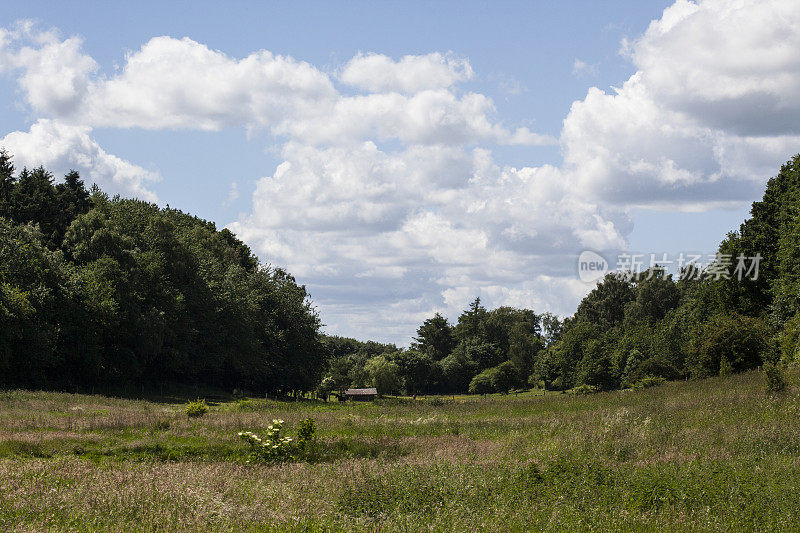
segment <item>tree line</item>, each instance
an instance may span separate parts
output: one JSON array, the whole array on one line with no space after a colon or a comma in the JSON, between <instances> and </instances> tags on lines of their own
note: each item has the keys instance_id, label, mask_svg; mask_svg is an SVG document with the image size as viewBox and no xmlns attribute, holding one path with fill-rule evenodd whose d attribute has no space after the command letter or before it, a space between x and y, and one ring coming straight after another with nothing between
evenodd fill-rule
<instances>
[{"instance_id":1,"label":"tree line","mask_svg":"<svg viewBox=\"0 0 800 533\"><path fill-rule=\"evenodd\" d=\"M375 386L383 394L507 392L530 387L564 390L583 385L603 390L627 387L649 378L680 379L747 370L767 362L789 364L800 361L800 156L793 157L768 183L762 200L753 203L749 218L719 244L719 257L762 256L758 278L736 277L733 264L713 263L705 268L717 276L684 269L677 280L658 265L643 273L610 273L583 299L573 316L562 319L551 314L507 307L488 310L477 297L453 324L438 313L421 324L409 348L325 335L305 288L283 269L261 264L248 247L227 230L176 209L108 195L95 186L88 191L77 172L69 172L60 183L43 167L16 172L11 156L0 149L0 387L79 389L127 384L177 383L278 394L315 390L322 398L350 387Z\"/></svg>"},{"instance_id":2,"label":"tree line","mask_svg":"<svg viewBox=\"0 0 800 533\"><path fill-rule=\"evenodd\" d=\"M16 172L10 154L0 150L0 387L48 388L73 390L129 384L178 383L275 393L314 390L326 366L326 354L320 331L320 322L303 286L282 269L259 263L253 252L229 231L175 209L165 209L143 201L109 196L95 186L88 191L77 172L69 172L59 184L43 167Z\"/></svg>"},{"instance_id":3,"label":"tree line","mask_svg":"<svg viewBox=\"0 0 800 533\"><path fill-rule=\"evenodd\" d=\"M584 385L601 391L633 386L641 380L698 378L752 369L765 363L788 364L800 362L800 154L783 165L777 175L768 181L763 198L753 203L749 217L737 231L730 232L719 246L717 258L761 257L758 276L737 276L737 262L716 261L703 268L684 266L677 279L657 264L645 272L610 272L581 302L573 316L564 319L526 309L503 307L487 311L477 298L452 324L438 314L424 321L409 349L345 339L334 339L337 349L330 352L330 367L319 388L323 395L348 387L374 385L383 393L458 392L485 393L532 387L565 390Z\"/></svg>"}]
</instances>

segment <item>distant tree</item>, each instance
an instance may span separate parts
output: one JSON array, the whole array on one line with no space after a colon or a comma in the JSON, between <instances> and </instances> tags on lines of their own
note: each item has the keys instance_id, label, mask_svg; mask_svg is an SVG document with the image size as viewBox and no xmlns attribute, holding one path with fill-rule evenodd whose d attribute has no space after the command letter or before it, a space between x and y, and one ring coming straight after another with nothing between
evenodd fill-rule
<instances>
[{"instance_id":1,"label":"distant tree","mask_svg":"<svg viewBox=\"0 0 800 533\"><path fill-rule=\"evenodd\" d=\"M577 369L577 383L598 387L602 390L610 390L617 387L618 385L613 368L611 357L608 348L598 339L593 339L585 345L582 358L578 364Z\"/></svg>"},{"instance_id":2,"label":"distant tree","mask_svg":"<svg viewBox=\"0 0 800 533\"><path fill-rule=\"evenodd\" d=\"M566 390L575 386L580 378L578 365L584 358L590 343L602 337L602 330L598 326L585 321L577 321L571 320L564 329L564 333L559 341L540 352L535 363L533 376L535 381L543 381L546 389L555 390Z\"/></svg>"},{"instance_id":3,"label":"distant tree","mask_svg":"<svg viewBox=\"0 0 800 533\"><path fill-rule=\"evenodd\" d=\"M12 193L16 182L14 175L14 166L12 162L12 156L4 149L0 148L0 217L10 217L10 213Z\"/></svg>"},{"instance_id":4,"label":"distant tree","mask_svg":"<svg viewBox=\"0 0 800 533\"><path fill-rule=\"evenodd\" d=\"M400 389L401 383L398 366L394 363L388 360L386 356L382 355L378 355L370 359L366 362L365 369L370 377L371 383L377 390L380 396L395 393Z\"/></svg>"},{"instance_id":5,"label":"distant tree","mask_svg":"<svg viewBox=\"0 0 800 533\"><path fill-rule=\"evenodd\" d=\"M466 354L462 344L460 349L454 350L450 355L438 362L441 369L443 384L443 389L448 392L460 392L467 391L471 380L476 374L478 367Z\"/></svg>"},{"instance_id":6,"label":"distant tree","mask_svg":"<svg viewBox=\"0 0 800 533\"><path fill-rule=\"evenodd\" d=\"M25 223L32 222L38 224L41 232L48 241L52 241L54 232L56 228L59 215L55 189L53 186L54 176L42 167L38 167L31 171L25 168L21 171L12 192L12 205L10 211L12 219L18 222Z\"/></svg>"},{"instance_id":7,"label":"distant tree","mask_svg":"<svg viewBox=\"0 0 800 533\"><path fill-rule=\"evenodd\" d=\"M326 402L331 395L336 390L336 383L331 375L327 375L322 379L317 387L316 392L316 396Z\"/></svg>"},{"instance_id":8,"label":"distant tree","mask_svg":"<svg viewBox=\"0 0 800 533\"><path fill-rule=\"evenodd\" d=\"M518 324L510 332L509 339L508 360L513 365L515 373L515 381L514 385L517 387L523 387L527 385L529 377L533 370L534 363L540 351L544 349L544 340L540 336L532 334L523 325Z\"/></svg>"},{"instance_id":9,"label":"distant tree","mask_svg":"<svg viewBox=\"0 0 800 533\"><path fill-rule=\"evenodd\" d=\"M483 342L477 338L470 338L460 342L455 351L460 351L464 353L465 357L473 364L476 369L481 370L495 366L504 360L504 355L498 346L494 344Z\"/></svg>"},{"instance_id":10,"label":"distant tree","mask_svg":"<svg viewBox=\"0 0 800 533\"><path fill-rule=\"evenodd\" d=\"M550 346L560 339L564 325L563 321L557 316L551 313L543 313L540 317L542 336L546 346Z\"/></svg>"},{"instance_id":11,"label":"distant tree","mask_svg":"<svg viewBox=\"0 0 800 533\"><path fill-rule=\"evenodd\" d=\"M218 232L214 224L174 209L162 209L145 201L110 198L95 185L87 192L77 172L69 172L60 184L43 168L25 169L14 179L10 156L0 152L0 203L3 210L0 246L0 385L67 388L172 382L283 393L315 390L327 366L326 352L319 335L320 322L304 288L282 269L262 266L245 245L229 232Z\"/></svg>"},{"instance_id":12,"label":"distant tree","mask_svg":"<svg viewBox=\"0 0 800 533\"><path fill-rule=\"evenodd\" d=\"M765 361L770 361L775 358L770 352L770 342L771 332L768 326L762 319L733 314L718 314L704 325L701 335L693 340L688 363L694 376L703 377L719 374L722 360L726 359L736 373L757 367Z\"/></svg>"},{"instance_id":13,"label":"distant tree","mask_svg":"<svg viewBox=\"0 0 800 533\"><path fill-rule=\"evenodd\" d=\"M652 325L664 318L668 312L674 309L678 306L681 297L680 290L663 268L659 267L654 267L643 274L641 280L635 284L635 300L627 304L624 313L625 320L630 324L634 324L638 322L644 322Z\"/></svg>"},{"instance_id":14,"label":"distant tree","mask_svg":"<svg viewBox=\"0 0 800 533\"><path fill-rule=\"evenodd\" d=\"M468 390L470 394L479 394L483 395L495 392L492 376L492 370L485 370L473 378L470 383Z\"/></svg>"},{"instance_id":15,"label":"distant tree","mask_svg":"<svg viewBox=\"0 0 800 533\"><path fill-rule=\"evenodd\" d=\"M485 321L487 313L486 309L481 305L481 301L478 296L470 305L469 309L463 312L459 317L455 330L458 340L462 341L474 340L485 341Z\"/></svg>"},{"instance_id":16,"label":"distant tree","mask_svg":"<svg viewBox=\"0 0 800 533\"><path fill-rule=\"evenodd\" d=\"M626 306L635 300L636 295L632 283L620 274L614 272L607 275L583 300L579 305L574 318L579 321L585 321L605 329L621 324L624 318Z\"/></svg>"},{"instance_id":17,"label":"distant tree","mask_svg":"<svg viewBox=\"0 0 800 533\"><path fill-rule=\"evenodd\" d=\"M452 328L446 318L437 313L432 318L425 320L421 326L417 329L417 335L414 340L414 347L437 361L447 357L452 351L456 344Z\"/></svg>"},{"instance_id":18,"label":"distant tree","mask_svg":"<svg viewBox=\"0 0 800 533\"><path fill-rule=\"evenodd\" d=\"M405 388L407 394L414 395L424 391L430 390L433 382L435 363L428 355L414 349L410 349L396 352L388 357L398 368L398 374Z\"/></svg>"},{"instance_id":19,"label":"distant tree","mask_svg":"<svg viewBox=\"0 0 800 533\"><path fill-rule=\"evenodd\" d=\"M490 369L489 373L493 389L497 392L500 392L506 394L517 385L519 381L517 369L512 362L506 361L491 369Z\"/></svg>"}]
</instances>

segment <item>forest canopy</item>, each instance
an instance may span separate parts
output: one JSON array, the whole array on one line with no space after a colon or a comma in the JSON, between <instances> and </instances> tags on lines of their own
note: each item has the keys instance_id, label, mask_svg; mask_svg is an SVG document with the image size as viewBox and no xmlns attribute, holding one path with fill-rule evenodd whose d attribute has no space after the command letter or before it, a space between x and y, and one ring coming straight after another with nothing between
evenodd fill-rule
<instances>
[{"instance_id":1,"label":"forest canopy","mask_svg":"<svg viewBox=\"0 0 800 533\"><path fill-rule=\"evenodd\" d=\"M11 155L0 151L0 387L21 387L75 389L128 383L153 385L168 382L274 392L314 390L326 365L319 319L304 290L284 269L261 265L250 249L226 229L218 231L214 224L176 210L137 200L108 196L95 186L88 192L78 174L71 171L60 184L44 167L15 171Z\"/></svg>"}]
</instances>

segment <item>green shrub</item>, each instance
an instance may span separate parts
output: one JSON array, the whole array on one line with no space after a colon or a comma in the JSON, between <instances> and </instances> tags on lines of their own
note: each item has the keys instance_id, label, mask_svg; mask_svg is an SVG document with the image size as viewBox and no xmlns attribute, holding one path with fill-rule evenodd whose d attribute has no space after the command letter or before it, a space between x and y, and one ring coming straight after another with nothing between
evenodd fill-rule
<instances>
[{"instance_id":1,"label":"green shrub","mask_svg":"<svg viewBox=\"0 0 800 533\"><path fill-rule=\"evenodd\" d=\"M762 362L762 356L768 352L772 333L765 320L731 313L716 315L703 325L701 332L691 343L687 357L687 367L692 369L693 377L700 378L723 374L730 371L737 373L758 367Z\"/></svg>"},{"instance_id":2,"label":"green shrub","mask_svg":"<svg viewBox=\"0 0 800 533\"><path fill-rule=\"evenodd\" d=\"M597 388L586 384L581 385L577 386L570 390L571 393L575 395L588 395L597 392Z\"/></svg>"},{"instance_id":3,"label":"green shrub","mask_svg":"<svg viewBox=\"0 0 800 533\"><path fill-rule=\"evenodd\" d=\"M766 379L766 390L771 393L785 390L787 386L786 378L782 369L779 364L769 363L764 364L764 371Z\"/></svg>"},{"instance_id":4,"label":"green shrub","mask_svg":"<svg viewBox=\"0 0 800 533\"><path fill-rule=\"evenodd\" d=\"M719 375L722 376L726 376L730 375L734 373L733 366L725 355L723 355L720 360Z\"/></svg>"},{"instance_id":5,"label":"green shrub","mask_svg":"<svg viewBox=\"0 0 800 533\"><path fill-rule=\"evenodd\" d=\"M201 417L208 412L209 408L204 399L199 399L189 403L185 406L184 411L188 417L193 418Z\"/></svg>"},{"instance_id":6,"label":"green shrub","mask_svg":"<svg viewBox=\"0 0 800 533\"><path fill-rule=\"evenodd\" d=\"M300 421L297 432L298 446L305 448L316 441L316 428L314 420L311 417Z\"/></svg>"},{"instance_id":7,"label":"green shrub","mask_svg":"<svg viewBox=\"0 0 800 533\"><path fill-rule=\"evenodd\" d=\"M633 384L632 387L635 390L640 390L651 387L660 386L667 381L662 377L646 376Z\"/></svg>"}]
</instances>

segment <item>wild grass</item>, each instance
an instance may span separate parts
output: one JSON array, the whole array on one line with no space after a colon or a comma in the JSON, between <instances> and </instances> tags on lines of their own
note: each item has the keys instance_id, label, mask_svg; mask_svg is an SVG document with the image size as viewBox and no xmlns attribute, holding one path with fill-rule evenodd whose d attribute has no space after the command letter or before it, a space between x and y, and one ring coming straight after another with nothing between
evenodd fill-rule
<instances>
[{"instance_id":1,"label":"wild grass","mask_svg":"<svg viewBox=\"0 0 800 533\"><path fill-rule=\"evenodd\" d=\"M787 373L788 389L779 393L766 393L764 373L753 372L693 382L675 382L639 390L579 396L533 392L518 395L390 400L372 404L286 402L254 398L214 403L202 418L188 419L181 403L159 403L84 395L19 391L0 392L0 530L139 531L261 531L284 530L321 531L489 531L574 530L759 531L796 530L800 507L800 404L797 373ZM269 465L247 463L248 447L237 438L237 431L263 432L275 417L283 420L290 435L305 418L314 418L321 452L308 461Z\"/></svg>"}]
</instances>

